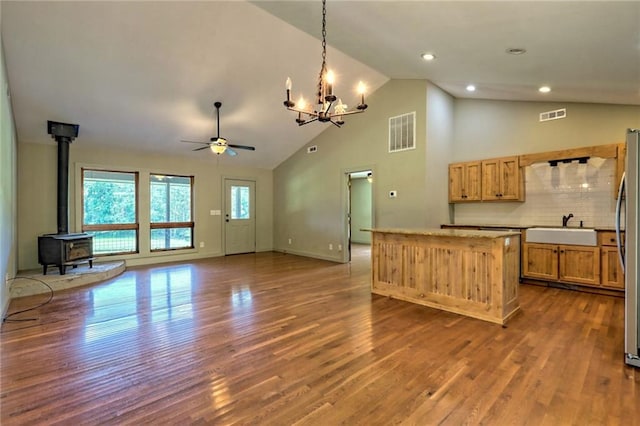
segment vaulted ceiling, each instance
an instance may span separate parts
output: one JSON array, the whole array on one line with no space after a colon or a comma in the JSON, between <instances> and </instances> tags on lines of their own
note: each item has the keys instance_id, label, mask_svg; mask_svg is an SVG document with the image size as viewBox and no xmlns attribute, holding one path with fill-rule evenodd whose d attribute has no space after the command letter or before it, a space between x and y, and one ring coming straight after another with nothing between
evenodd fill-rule
<instances>
[{"instance_id":1,"label":"vaulted ceiling","mask_svg":"<svg viewBox=\"0 0 640 426\"><path fill-rule=\"evenodd\" d=\"M2 2L0 8L2 38L18 135L20 142L53 143L46 133L47 119L81 124L78 142L89 147L106 144L119 149L151 150L190 158L215 157L208 150L193 152L194 145L180 143L181 139L206 141L216 133L213 102L221 100L221 134L232 143L256 146L256 152L240 151L238 157L220 157L224 163L272 169L325 129L327 124L314 123L298 128L291 113L283 108L285 78L292 77L295 92L312 97L320 64L321 1L101 2ZM329 1L327 7L328 64L337 74L336 90L348 105L356 105L355 84L362 79L373 91L391 78L428 79L456 97L516 100L640 104L640 2L593 2ZM437 59L425 63L419 54L432 51ZM525 48L525 55L506 54L508 48ZM548 84L553 91L542 95L537 88ZM471 83L478 87L472 94L464 89Z\"/></svg>"}]
</instances>

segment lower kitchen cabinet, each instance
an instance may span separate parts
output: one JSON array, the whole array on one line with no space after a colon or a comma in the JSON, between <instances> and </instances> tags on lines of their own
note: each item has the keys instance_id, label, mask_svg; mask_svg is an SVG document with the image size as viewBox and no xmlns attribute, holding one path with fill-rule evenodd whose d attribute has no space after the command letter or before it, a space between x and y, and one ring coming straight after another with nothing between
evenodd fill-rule
<instances>
[{"instance_id":1,"label":"lower kitchen cabinet","mask_svg":"<svg viewBox=\"0 0 640 426\"><path fill-rule=\"evenodd\" d=\"M523 244L522 273L524 277L550 281L595 285L600 285L600 247L526 243Z\"/></svg>"},{"instance_id":2,"label":"lower kitchen cabinet","mask_svg":"<svg viewBox=\"0 0 640 426\"><path fill-rule=\"evenodd\" d=\"M559 281L594 285L600 285L600 247L595 247L579 246L561 245L559 248Z\"/></svg>"},{"instance_id":3,"label":"lower kitchen cabinet","mask_svg":"<svg viewBox=\"0 0 640 426\"><path fill-rule=\"evenodd\" d=\"M602 274L601 279L602 286L620 289L625 289L624 274L620 264L617 247L601 247L601 270Z\"/></svg>"},{"instance_id":4,"label":"lower kitchen cabinet","mask_svg":"<svg viewBox=\"0 0 640 426\"><path fill-rule=\"evenodd\" d=\"M523 276L533 278L545 280L557 280L559 271L558 268L558 249L555 245L531 243L524 243L522 251L522 272Z\"/></svg>"},{"instance_id":5,"label":"lower kitchen cabinet","mask_svg":"<svg viewBox=\"0 0 640 426\"><path fill-rule=\"evenodd\" d=\"M624 273L620 264L617 245L617 240L616 233L612 231L600 231L598 234L598 240L601 247L601 283L603 287L608 287L616 289L624 290L625 286ZM622 240L622 244L624 244L624 231L621 235Z\"/></svg>"}]
</instances>

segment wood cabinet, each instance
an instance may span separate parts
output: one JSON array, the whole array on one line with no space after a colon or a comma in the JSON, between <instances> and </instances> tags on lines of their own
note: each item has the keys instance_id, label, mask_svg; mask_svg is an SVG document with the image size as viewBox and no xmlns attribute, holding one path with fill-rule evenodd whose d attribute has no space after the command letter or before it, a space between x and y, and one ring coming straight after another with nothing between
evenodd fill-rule
<instances>
[{"instance_id":1,"label":"wood cabinet","mask_svg":"<svg viewBox=\"0 0 640 426\"><path fill-rule=\"evenodd\" d=\"M517 156L513 156L482 161L482 201L493 201L497 200L508 201L522 201L524 193L523 188L523 180L520 175L519 159Z\"/></svg>"},{"instance_id":2,"label":"wood cabinet","mask_svg":"<svg viewBox=\"0 0 640 426\"><path fill-rule=\"evenodd\" d=\"M558 277L559 281L595 285L600 285L600 248L596 247L565 245L558 246L559 254L559 275Z\"/></svg>"},{"instance_id":3,"label":"wood cabinet","mask_svg":"<svg viewBox=\"0 0 640 426\"><path fill-rule=\"evenodd\" d=\"M615 232L607 231L598 232L598 240L601 247L601 284L603 287L607 287L624 290L625 286L624 277L624 273L620 264L616 240ZM622 234L623 241L624 243L624 234Z\"/></svg>"},{"instance_id":4,"label":"wood cabinet","mask_svg":"<svg viewBox=\"0 0 640 426\"><path fill-rule=\"evenodd\" d=\"M625 289L624 275L621 268L618 255L618 251L616 247L601 247L601 282L602 286L620 289Z\"/></svg>"},{"instance_id":5,"label":"wood cabinet","mask_svg":"<svg viewBox=\"0 0 640 426\"><path fill-rule=\"evenodd\" d=\"M449 164L449 203L457 202L476 201L481 201L481 161L457 163Z\"/></svg>"},{"instance_id":6,"label":"wood cabinet","mask_svg":"<svg viewBox=\"0 0 640 426\"><path fill-rule=\"evenodd\" d=\"M559 272L558 267L558 247L555 245L531 243L523 243L522 272L523 276L533 278L547 280L557 280Z\"/></svg>"},{"instance_id":7,"label":"wood cabinet","mask_svg":"<svg viewBox=\"0 0 640 426\"><path fill-rule=\"evenodd\" d=\"M449 164L449 203L477 201L524 201L524 176L521 172L519 164L519 157L514 156L487 160Z\"/></svg>"},{"instance_id":8,"label":"wood cabinet","mask_svg":"<svg viewBox=\"0 0 640 426\"><path fill-rule=\"evenodd\" d=\"M371 265L371 293L407 301L496 323L503 324L519 310L519 281L520 233L445 229L406 230L398 229L372 229Z\"/></svg>"},{"instance_id":9,"label":"wood cabinet","mask_svg":"<svg viewBox=\"0 0 640 426\"><path fill-rule=\"evenodd\" d=\"M542 280L594 285L600 285L600 247L529 243L523 244L522 271L523 276Z\"/></svg>"}]
</instances>

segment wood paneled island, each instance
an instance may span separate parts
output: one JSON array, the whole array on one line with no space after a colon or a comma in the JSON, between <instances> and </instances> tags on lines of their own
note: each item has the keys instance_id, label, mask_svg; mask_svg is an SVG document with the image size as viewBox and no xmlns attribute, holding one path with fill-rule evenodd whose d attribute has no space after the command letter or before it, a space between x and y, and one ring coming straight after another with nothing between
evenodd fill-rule
<instances>
[{"instance_id":1,"label":"wood paneled island","mask_svg":"<svg viewBox=\"0 0 640 426\"><path fill-rule=\"evenodd\" d=\"M518 296L520 251L520 233L509 231L486 231L443 229L425 229L421 230L376 228L366 230L372 232L372 293L391 297L468 316L496 323L503 324L519 310Z\"/></svg>"}]
</instances>

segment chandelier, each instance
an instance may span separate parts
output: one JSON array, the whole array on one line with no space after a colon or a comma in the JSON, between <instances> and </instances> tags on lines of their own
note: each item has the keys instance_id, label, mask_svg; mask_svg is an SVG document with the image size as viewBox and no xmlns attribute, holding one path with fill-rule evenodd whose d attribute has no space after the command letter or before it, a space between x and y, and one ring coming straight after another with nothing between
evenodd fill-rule
<instances>
[{"instance_id":1,"label":"chandelier","mask_svg":"<svg viewBox=\"0 0 640 426\"><path fill-rule=\"evenodd\" d=\"M301 96L296 104L291 99L291 93L292 83L289 77L286 81L286 100L284 104L288 110L299 113L295 121L301 126L315 121L328 122L340 127L344 124L343 117L347 115L355 114L364 112L368 106L365 102L364 96L366 88L361 81L358 86L358 92L361 97L361 101L355 110L349 111L347 105L343 103L333 92L334 80L333 72L327 70L326 61L326 0L322 0L322 63L318 79L317 105L313 110L311 105L307 105L305 101Z\"/></svg>"}]
</instances>

